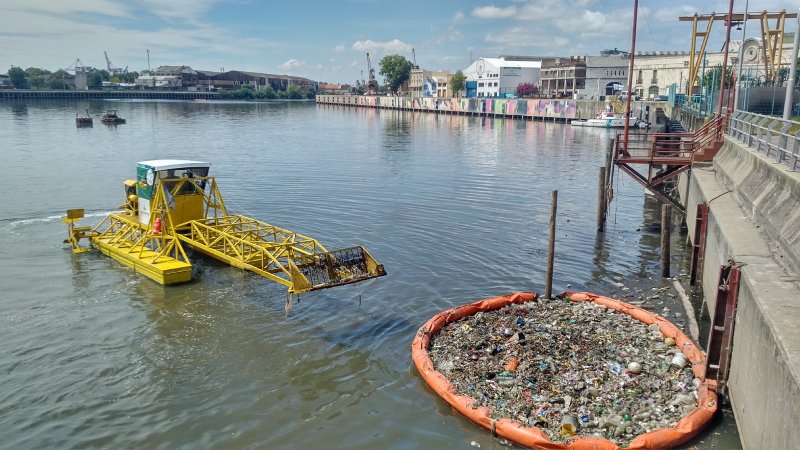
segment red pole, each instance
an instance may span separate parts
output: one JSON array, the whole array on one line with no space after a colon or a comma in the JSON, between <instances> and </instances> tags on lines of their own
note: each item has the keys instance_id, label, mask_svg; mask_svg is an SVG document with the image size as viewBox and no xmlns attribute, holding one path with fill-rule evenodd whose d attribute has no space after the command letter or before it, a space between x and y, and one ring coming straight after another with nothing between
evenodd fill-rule
<instances>
[{"instance_id":1,"label":"red pole","mask_svg":"<svg viewBox=\"0 0 800 450\"><path fill-rule=\"evenodd\" d=\"M727 25L726 38L724 48L723 62L721 74L721 81L718 105L718 114L722 116L723 96L725 85L727 66L732 20L732 15L734 0L730 0L729 5L729 9L727 19ZM742 20L746 20L746 16L745 18Z\"/></svg>"},{"instance_id":2,"label":"red pole","mask_svg":"<svg viewBox=\"0 0 800 450\"><path fill-rule=\"evenodd\" d=\"M629 123L631 111L631 97L633 94L633 87L632 83L633 79L634 63L635 48L638 7L638 0L634 0L633 22L632 29L631 45L628 80L628 93L626 103L626 110L624 128L624 152L628 152L629 132Z\"/></svg>"}]
</instances>

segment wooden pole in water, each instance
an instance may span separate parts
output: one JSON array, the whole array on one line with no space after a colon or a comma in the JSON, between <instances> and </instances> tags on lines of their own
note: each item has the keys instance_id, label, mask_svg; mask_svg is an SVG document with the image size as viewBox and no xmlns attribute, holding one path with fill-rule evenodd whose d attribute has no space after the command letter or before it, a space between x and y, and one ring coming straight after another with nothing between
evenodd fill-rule
<instances>
[{"instance_id":1,"label":"wooden pole in water","mask_svg":"<svg viewBox=\"0 0 800 450\"><path fill-rule=\"evenodd\" d=\"M598 182L597 215L597 231L603 232L605 228L606 197L606 167L600 167Z\"/></svg>"},{"instance_id":2,"label":"wooden pole in water","mask_svg":"<svg viewBox=\"0 0 800 450\"><path fill-rule=\"evenodd\" d=\"M671 205L662 205L661 226L661 254L662 276L663 278L670 277L670 236L671 214Z\"/></svg>"},{"instance_id":3,"label":"wooden pole in water","mask_svg":"<svg viewBox=\"0 0 800 450\"><path fill-rule=\"evenodd\" d=\"M610 202L612 201L613 195L613 184L615 152L615 138L610 138L607 140L606 157L606 167L605 200L605 208L606 218L608 211Z\"/></svg>"},{"instance_id":4,"label":"wooden pole in water","mask_svg":"<svg viewBox=\"0 0 800 450\"><path fill-rule=\"evenodd\" d=\"M552 299L552 290L553 268L554 262L555 242L556 220L558 190L553 190L551 196L550 228L550 233L549 240L547 260L548 261L545 284L545 293L544 298L548 299Z\"/></svg>"}]
</instances>

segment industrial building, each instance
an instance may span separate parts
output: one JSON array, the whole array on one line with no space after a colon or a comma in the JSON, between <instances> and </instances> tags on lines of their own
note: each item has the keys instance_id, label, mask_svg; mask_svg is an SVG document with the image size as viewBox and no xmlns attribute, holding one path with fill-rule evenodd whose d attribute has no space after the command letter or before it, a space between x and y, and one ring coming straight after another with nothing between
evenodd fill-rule
<instances>
[{"instance_id":1,"label":"industrial building","mask_svg":"<svg viewBox=\"0 0 800 450\"><path fill-rule=\"evenodd\" d=\"M527 59L513 59L509 57L502 57L498 58L479 58L463 71L466 78L466 97L514 97L518 86L524 83L539 84L541 80L542 61L535 61Z\"/></svg>"}]
</instances>

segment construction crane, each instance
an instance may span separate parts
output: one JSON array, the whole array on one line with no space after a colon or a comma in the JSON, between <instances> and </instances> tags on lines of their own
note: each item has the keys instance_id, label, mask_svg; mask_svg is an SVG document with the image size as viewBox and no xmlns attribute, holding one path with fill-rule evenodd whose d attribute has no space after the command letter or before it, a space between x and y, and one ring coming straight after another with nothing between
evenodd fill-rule
<instances>
[{"instance_id":1,"label":"construction crane","mask_svg":"<svg viewBox=\"0 0 800 450\"><path fill-rule=\"evenodd\" d=\"M123 69L119 68L113 65L108 56L106 51L104 51L104 54L107 65L107 69L110 74L115 75L125 73L127 72L127 65L125 69Z\"/></svg>"},{"instance_id":2,"label":"construction crane","mask_svg":"<svg viewBox=\"0 0 800 450\"><path fill-rule=\"evenodd\" d=\"M78 58L69 66L65 69L65 72L73 71L76 75L78 73L87 72L87 67L83 65L83 64L79 58Z\"/></svg>"},{"instance_id":3,"label":"construction crane","mask_svg":"<svg viewBox=\"0 0 800 450\"><path fill-rule=\"evenodd\" d=\"M375 78L375 72L372 66L369 53L367 51L366 56L367 56L368 72L367 93L369 95L373 95L377 94L378 90L378 84Z\"/></svg>"}]
</instances>

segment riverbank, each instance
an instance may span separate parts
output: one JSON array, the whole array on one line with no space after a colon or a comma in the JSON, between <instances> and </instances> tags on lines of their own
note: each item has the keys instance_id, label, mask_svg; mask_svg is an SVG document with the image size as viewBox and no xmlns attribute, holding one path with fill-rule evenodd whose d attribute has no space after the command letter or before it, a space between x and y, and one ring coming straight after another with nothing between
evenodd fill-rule
<instances>
[{"instance_id":1,"label":"riverbank","mask_svg":"<svg viewBox=\"0 0 800 450\"><path fill-rule=\"evenodd\" d=\"M603 101L563 99L516 99L494 98L447 98L335 95L318 95L316 99L317 105L329 105L368 108L401 110L473 116L486 116L525 120L564 122L594 118L606 109L607 103ZM631 106L634 117L645 117L649 123L656 123L656 111L662 109L668 117L671 113L671 108L667 102L636 102Z\"/></svg>"}]
</instances>

